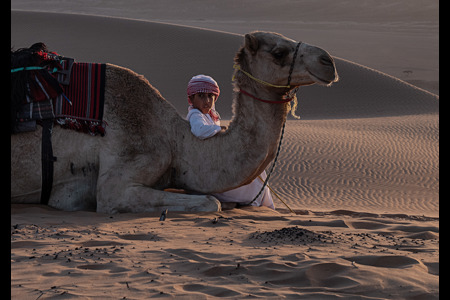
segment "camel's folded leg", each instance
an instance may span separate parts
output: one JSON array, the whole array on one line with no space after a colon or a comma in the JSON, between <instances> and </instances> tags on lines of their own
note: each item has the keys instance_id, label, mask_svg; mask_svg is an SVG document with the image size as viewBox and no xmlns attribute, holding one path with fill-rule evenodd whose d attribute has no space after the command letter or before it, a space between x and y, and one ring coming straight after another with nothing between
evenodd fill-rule
<instances>
[{"instance_id":1,"label":"camel's folded leg","mask_svg":"<svg viewBox=\"0 0 450 300\"><path fill-rule=\"evenodd\" d=\"M221 204L216 198L210 195L193 195L167 192L153 189L149 187L138 185L140 186L130 186L118 193L112 193L107 188L99 189L97 195L97 212L106 213L137 212L158 212L167 209L170 211L202 212L209 211L221 211Z\"/></svg>"}]
</instances>

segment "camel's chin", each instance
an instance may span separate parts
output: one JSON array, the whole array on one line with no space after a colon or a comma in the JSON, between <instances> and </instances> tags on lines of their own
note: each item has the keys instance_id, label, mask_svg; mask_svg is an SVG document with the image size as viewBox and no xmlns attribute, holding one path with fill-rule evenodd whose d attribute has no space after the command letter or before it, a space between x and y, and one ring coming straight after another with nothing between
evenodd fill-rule
<instances>
[{"instance_id":1,"label":"camel's chin","mask_svg":"<svg viewBox=\"0 0 450 300\"><path fill-rule=\"evenodd\" d=\"M326 80L319 77L309 72L309 79L302 82L294 85L295 88L302 86L307 86L316 84L324 86L331 86L333 83L338 81L338 79L336 78L332 80Z\"/></svg>"},{"instance_id":2,"label":"camel's chin","mask_svg":"<svg viewBox=\"0 0 450 300\"><path fill-rule=\"evenodd\" d=\"M307 81L309 82L305 82L295 85L294 84L294 88L296 88L306 86L312 85L316 83L315 81Z\"/></svg>"},{"instance_id":3,"label":"camel's chin","mask_svg":"<svg viewBox=\"0 0 450 300\"><path fill-rule=\"evenodd\" d=\"M312 80L313 80L313 83L318 84L324 86L331 86L333 83L338 81L338 76L336 75L332 80L324 79L314 74L309 71L308 71Z\"/></svg>"}]
</instances>

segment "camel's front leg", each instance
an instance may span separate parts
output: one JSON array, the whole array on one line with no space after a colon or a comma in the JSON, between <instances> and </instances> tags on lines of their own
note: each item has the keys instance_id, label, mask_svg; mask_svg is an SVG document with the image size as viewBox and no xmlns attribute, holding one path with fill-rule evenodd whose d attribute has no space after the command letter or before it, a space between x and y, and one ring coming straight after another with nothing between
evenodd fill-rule
<instances>
[{"instance_id":1,"label":"camel's front leg","mask_svg":"<svg viewBox=\"0 0 450 300\"><path fill-rule=\"evenodd\" d=\"M210 212L221 210L221 204L216 198L210 195L194 195L173 193L157 190L141 185L125 187L122 191L115 193L109 193L112 191L107 189L99 189L97 196L97 212L106 213L141 212L159 212L166 209L170 211L197 212L203 211Z\"/></svg>"}]
</instances>

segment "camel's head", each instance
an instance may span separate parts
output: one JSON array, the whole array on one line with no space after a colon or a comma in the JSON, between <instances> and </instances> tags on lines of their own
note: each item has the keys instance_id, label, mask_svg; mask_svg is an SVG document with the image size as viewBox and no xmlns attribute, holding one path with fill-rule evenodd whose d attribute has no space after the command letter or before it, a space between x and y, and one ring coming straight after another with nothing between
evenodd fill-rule
<instances>
[{"instance_id":1,"label":"camel's head","mask_svg":"<svg viewBox=\"0 0 450 300\"><path fill-rule=\"evenodd\" d=\"M289 74L291 73L291 78L290 85L292 88L305 85L310 85L316 83L328 86L334 82L338 81L338 76L333 58L323 49L301 42L300 44L277 33L261 32L253 32L245 35L245 43L235 57L235 63L254 77L273 85L286 86L288 83ZM298 49L296 54L297 45Z\"/></svg>"}]
</instances>

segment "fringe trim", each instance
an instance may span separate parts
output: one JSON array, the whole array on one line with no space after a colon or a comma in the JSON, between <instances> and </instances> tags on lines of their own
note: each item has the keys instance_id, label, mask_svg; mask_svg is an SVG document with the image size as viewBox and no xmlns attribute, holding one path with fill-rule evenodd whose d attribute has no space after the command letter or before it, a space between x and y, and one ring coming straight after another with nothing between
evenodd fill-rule
<instances>
[{"instance_id":1,"label":"fringe trim","mask_svg":"<svg viewBox=\"0 0 450 300\"><path fill-rule=\"evenodd\" d=\"M291 103L290 101L290 111L292 116L297 119L298 119L302 118L296 114L296 113L298 106L298 101L297 96L298 95L294 94L294 98L293 96Z\"/></svg>"},{"instance_id":2,"label":"fringe trim","mask_svg":"<svg viewBox=\"0 0 450 300\"><path fill-rule=\"evenodd\" d=\"M76 118L62 117L64 118L56 118L56 123L60 125L62 128L74 130L85 133L88 133L93 136L100 135L103 137L106 133L105 127L108 125L105 121L98 121L78 119Z\"/></svg>"}]
</instances>

